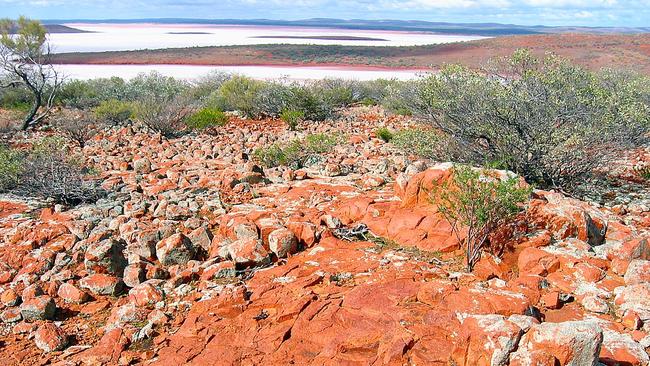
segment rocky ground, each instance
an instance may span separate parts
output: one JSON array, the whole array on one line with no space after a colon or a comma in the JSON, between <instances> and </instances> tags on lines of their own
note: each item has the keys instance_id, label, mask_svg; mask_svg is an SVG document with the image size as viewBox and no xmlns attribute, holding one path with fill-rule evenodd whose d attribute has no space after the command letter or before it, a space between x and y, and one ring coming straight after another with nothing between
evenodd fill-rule
<instances>
[{"instance_id":1,"label":"rocky ground","mask_svg":"<svg viewBox=\"0 0 650 366\"><path fill-rule=\"evenodd\" d=\"M4 365L56 364L61 365L191 364L246 365L593 365L648 365L650 361L650 210L642 195L609 206L597 206L552 192L536 191L527 208L512 225L493 235L491 246L472 274L464 273L460 245L429 199L429 189L450 179L450 165L419 161L403 156L392 145L373 136L377 126L404 127L411 122L362 107L336 122L306 126L298 132L290 132L279 122L234 120L215 135L189 135L170 141L129 126L99 135L82 150L85 157L100 173L101 184L110 194L96 203L69 208L3 196L0 200L0 357ZM285 168L262 169L248 158L254 148L316 132L345 134L345 142L311 161L307 168L296 170ZM366 227L370 233L353 237L354 230Z\"/></svg>"}]
</instances>

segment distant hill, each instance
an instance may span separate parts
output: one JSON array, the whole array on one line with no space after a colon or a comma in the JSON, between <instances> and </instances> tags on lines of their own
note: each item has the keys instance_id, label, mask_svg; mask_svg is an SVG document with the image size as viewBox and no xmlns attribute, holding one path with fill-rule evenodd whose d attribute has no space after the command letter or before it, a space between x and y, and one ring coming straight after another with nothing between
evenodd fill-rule
<instances>
[{"instance_id":1,"label":"distant hill","mask_svg":"<svg viewBox=\"0 0 650 366\"><path fill-rule=\"evenodd\" d=\"M90 33L92 32L82 30L67 26L59 24L44 24L49 33Z\"/></svg>"},{"instance_id":2,"label":"distant hill","mask_svg":"<svg viewBox=\"0 0 650 366\"><path fill-rule=\"evenodd\" d=\"M112 23L119 24L134 23L179 24L246 25L263 25L309 27L317 27L366 30L389 30L430 32L442 34L454 34L491 36L537 34L562 33L590 33L597 34L620 33L650 33L650 27L573 27L528 26L510 24L488 23L452 23L440 22L393 20L369 20L353 19L349 20L320 18L297 20L243 19L197 19L175 18L145 18L143 19L112 19L96 20L80 19L58 20L42 20L46 24L56 24L77 22L82 23Z\"/></svg>"}]
</instances>

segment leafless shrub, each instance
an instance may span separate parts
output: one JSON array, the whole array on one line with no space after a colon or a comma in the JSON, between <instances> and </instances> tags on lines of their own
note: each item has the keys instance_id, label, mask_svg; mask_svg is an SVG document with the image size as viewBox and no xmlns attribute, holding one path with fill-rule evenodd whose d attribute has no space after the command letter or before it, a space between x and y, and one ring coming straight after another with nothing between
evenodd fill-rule
<instances>
[{"instance_id":1,"label":"leafless shrub","mask_svg":"<svg viewBox=\"0 0 650 366\"><path fill-rule=\"evenodd\" d=\"M55 128L69 139L75 142L82 148L84 147L86 143L98 133L102 126L92 114L79 110L75 110L71 111L63 111L53 119L52 124Z\"/></svg>"},{"instance_id":2,"label":"leafless shrub","mask_svg":"<svg viewBox=\"0 0 650 366\"><path fill-rule=\"evenodd\" d=\"M78 159L69 156L69 152L64 146L64 140L54 137L50 137L37 142L31 151L26 153L19 169L19 179L15 187L10 187L12 191L21 195L40 197L50 199L58 203L75 204L95 201L104 193L96 184L85 179L89 172Z\"/></svg>"},{"instance_id":3,"label":"leafless shrub","mask_svg":"<svg viewBox=\"0 0 650 366\"><path fill-rule=\"evenodd\" d=\"M187 96L180 95L170 99L162 100L152 97L139 102L136 106L135 111L136 118L154 131L159 132L166 137L173 137L178 135L186 128L185 119L196 111L197 107L196 103Z\"/></svg>"}]
</instances>

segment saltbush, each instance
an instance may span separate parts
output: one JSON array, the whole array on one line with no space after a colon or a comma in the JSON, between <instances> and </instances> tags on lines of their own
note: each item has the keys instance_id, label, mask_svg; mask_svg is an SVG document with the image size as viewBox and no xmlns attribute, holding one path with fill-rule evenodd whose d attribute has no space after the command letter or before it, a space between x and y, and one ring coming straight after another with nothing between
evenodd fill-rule
<instances>
[{"instance_id":1,"label":"saltbush","mask_svg":"<svg viewBox=\"0 0 650 366\"><path fill-rule=\"evenodd\" d=\"M491 161L501 161L509 169L544 188L556 188L575 192L579 184L592 177L595 169L619 157L622 151L642 146L648 142L650 121L650 78L636 74L596 73L571 64L567 61L551 55L539 59L527 51L517 51L513 56L495 61L483 73L458 66L447 67L439 73L430 75L417 83L410 105L416 116L443 132L452 143L444 144L448 155L458 161L481 165Z\"/></svg>"},{"instance_id":2,"label":"saltbush","mask_svg":"<svg viewBox=\"0 0 650 366\"><path fill-rule=\"evenodd\" d=\"M287 125L291 131L295 131L299 123L301 122L305 115L303 111L298 110L284 109L280 115L280 117Z\"/></svg>"},{"instance_id":3,"label":"saltbush","mask_svg":"<svg viewBox=\"0 0 650 366\"><path fill-rule=\"evenodd\" d=\"M408 154L412 154L424 158L440 160L446 160L442 151L440 140L441 140L440 133L431 128L423 127L417 127L415 128L409 128L400 130L395 133L391 141L397 148Z\"/></svg>"},{"instance_id":4,"label":"saltbush","mask_svg":"<svg viewBox=\"0 0 650 366\"><path fill-rule=\"evenodd\" d=\"M16 150L0 144L0 191L4 191L14 187L19 181L22 170L22 162L23 156Z\"/></svg>"},{"instance_id":5,"label":"saltbush","mask_svg":"<svg viewBox=\"0 0 650 366\"><path fill-rule=\"evenodd\" d=\"M102 101L98 106L93 109L95 117L98 120L109 125L119 125L129 120L134 115L135 107L133 103L114 99L109 99L111 100Z\"/></svg>"},{"instance_id":6,"label":"saltbush","mask_svg":"<svg viewBox=\"0 0 650 366\"><path fill-rule=\"evenodd\" d=\"M212 127L224 126L228 121L228 116L222 111L218 109L212 108L204 108L186 118L185 123L189 128L201 130Z\"/></svg>"},{"instance_id":7,"label":"saltbush","mask_svg":"<svg viewBox=\"0 0 650 366\"><path fill-rule=\"evenodd\" d=\"M377 137L386 142L390 142L394 137L394 135L389 129L385 127L382 127L377 129L375 133Z\"/></svg>"}]
</instances>

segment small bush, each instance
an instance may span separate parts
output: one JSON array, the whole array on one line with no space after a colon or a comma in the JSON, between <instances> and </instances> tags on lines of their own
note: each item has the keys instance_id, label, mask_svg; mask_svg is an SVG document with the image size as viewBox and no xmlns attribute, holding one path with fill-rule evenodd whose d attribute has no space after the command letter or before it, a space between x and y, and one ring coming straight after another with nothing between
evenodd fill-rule
<instances>
[{"instance_id":1,"label":"small bush","mask_svg":"<svg viewBox=\"0 0 650 366\"><path fill-rule=\"evenodd\" d=\"M101 126L93 116L83 111L63 111L60 115L54 117L52 123L55 128L69 139L83 148L87 142L99 132Z\"/></svg>"},{"instance_id":2,"label":"small bush","mask_svg":"<svg viewBox=\"0 0 650 366\"><path fill-rule=\"evenodd\" d=\"M298 125L304 117L304 112L297 110L290 110L286 109L281 113L280 117L288 126L291 131L295 131Z\"/></svg>"},{"instance_id":3,"label":"small bush","mask_svg":"<svg viewBox=\"0 0 650 366\"><path fill-rule=\"evenodd\" d=\"M341 135L335 134L317 133L319 134L311 134L305 137L303 146L304 150L308 153L317 154L321 154L329 151L341 142Z\"/></svg>"},{"instance_id":4,"label":"small bush","mask_svg":"<svg viewBox=\"0 0 650 366\"><path fill-rule=\"evenodd\" d=\"M20 178L22 170L22 164L23 156L18 151L3 145L0 145L0 191L4 191L16 186Z\"/></svg>"},{"instance_id":5,"label":"small bush","mask_svg":"<svg viewBox=\"0 0 650 366\"><path fill-rule=\"evenodd\" d=\"M222 111L218 109L212 108L204 108L199 111L189 116L185 121L187 126L192 129L197 129L201 130L212 127L224 126L228 121L228 116Z\"/></svg>"},{"instance_id":6,"label":"small bush","mask_svg":"<svg viewBox=\"0 0 650 366\"><path fill-rule=\"evenodd\" d=\"M313 134L306 137L302 140L294 140L285 145L275 144L255 150L253 155L256 160L266 167L289 166L295 169L301 168L310 157L328 152L340 142L340 137L336 135L318 134Z\"/></svg>"},{"instance_id":7,"label":"small bush","mask_svg":"<svg viewBox=\"0 0 650 366\"><path fill-rule=\"evenodd\" d=\"M378 129L377 128L376 133L377 137L386 142L390 142L393 138L394 136L392 132L387 128L386 127L382 127Z\"/></svg>"},{"instance_id":8,"label":"small bush","mask_svg":"<svg viewBox=\"0 0 650 366\"><path fill-rule=\"evenodd\" d=\"M123 123L133 117L135 108L133 104L134 103L121 101L115 99L111 99L106 101L101 102L98 106L94 108L94 114L97 120L101 121L109 125L118 125Z\"/></svg>"},{"instance_id":9,"label":"small bush","mask_svg":"<svg viewBox=\"0 0 650 366\"><path fill-rule=\"evenodd\" d=\"M528 200L532 189L528 187L521 187L519 179L515 176L504 179L481 169L476 169L466 166L454 166L452 183L440 185L432 194L432 202L438 206L438 210L452 226L452 230L458 239L464 245L467 271L472 271L474 266L480 258L481 253L489 239L489 235L496 229L511 220L521 209L521 205Z\"/></svg>"},{"instance_id":10,"label":"small bush","mask_svg":"<svg viewBox=\"0 0 650 366\"><path fill-rule=\"evenodd\" d=\"M135 115L137 119L153 130L168 138L178 136L186 127L185 122L186 118L196 110L196 104L187 97L179 96L169 100L162 100L155 98L150 98L137 103L135 109Z\"/></svg>"},{"instance_id":11,"label":"small bush","mask_svg":"<svg viewBox=\"0 0 650 366\"><path fill-rule=\"evenodd\" d=\"M238 111L250 118L256 117L257 108L256 101L257 94L263 87L264 83L250 78L237 75L222 84L218 91L209 97L207 103L208 107L231 111Z\"/></svg>"},{"instance_id":12,"label":"small bush","mask_svg":"<svg viewBox=\"0 0 650 366\"><path fill-rule=\"evenodd\" d=\"M441 153L440 142L441 138L438 132L430 128L425 128L420 127L416 128L403 129L396 132L393 137L392 143L401 150L408 154L416 155L423 158L444 160L448 159L442 159Z\"/></svg>"},{"instance_id":13,"label":"small bush","mask_svg":"<svg viewBox=\"0 0 650 366\"><path fill-rule=\"evenodd\" d=\"M56 137L47 137L36 142L29 151L21 151L5 148L0 148L0 169L4 175L0 180L1 184L0 189L6 191L10 191L20 195L33 196L50 199L58 203L73 204L96 201L104 192L95 184L84 180L84 178L88 171L79 161L70 156L69 152L65 147L65 141Z\"/></svg>"}]
</instances>

